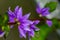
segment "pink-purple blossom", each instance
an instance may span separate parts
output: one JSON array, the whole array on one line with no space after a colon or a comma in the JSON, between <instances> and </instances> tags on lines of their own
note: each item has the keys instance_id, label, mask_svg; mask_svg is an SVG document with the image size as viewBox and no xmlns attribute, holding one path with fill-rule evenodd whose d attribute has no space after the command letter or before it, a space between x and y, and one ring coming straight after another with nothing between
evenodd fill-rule
<instances>
[{"instance_id":1,"label":"pink-purple blossom","mask_svg":"<svg viewBox=\"0 0 60 40\"><path fill-rule=\"evenodd\" d=\"M47 23L50 28L52 25L52 21L50 20L46 20L46 25Z\"/></svg>"},{"instance_id":2,"label":"pink-purple blossom","mask_svg":"<svg viewBox=\"0 0 60 40\"><path fill-rule=\"evenodd\" d=\"M50 8L43 8L39 7L39 4L36 9L36 12L40 15L38 16L43 17L44 15L44 17L50 14L49 9ZM48 20L46 20L46 24L50 27L52 26L52 21Z\"/></svg>"},{"instance_id":3,"label":"pink-purple blossom","mask_svg":"<svg viewBox=\"0 0 60 40\"><path fill-rule=\"evenodd\" d=\"M50 8L42 8L38 6L36 9L36 12L40 15L45 16L49 14L50 14L49 9Z\"/></svg>"},{"instance_id":4,"label":"pink-purple blossom","mask_svg":"<svg viewBox=\"0 0 60 40\"><path fill-rule=\"evenodd\" d=\"M29 26L31 31L29 31L29 35L33 37L34 37L34 31L39 31L40 29L35 26L41 21L37 20L33 22L34 23Z\"/></svg>"},{"instance_id":5,"label":"pink-purple blossom","mask_svg":"<svg viewBox=\"0 0 60 40\"><path fill-rule=\"evenodd\" d=\"M9 18L9 22L17 22L18 25L19 35L22 39L22 37L26 38L26 33L30 32L29 33L31 32L30 36L31 35L32 37L32 33L34 36L34 30L38 30L39 29L35 27L37 26L33 26L39 23L36 23L40 21L38 21L35 23L32 21L31 21L28 19L30 15L30 13L26 14L27 15L22 15L22 7L19 8L19 6L16 6L15 10L12 12L10 9L10 7L8 11ZM34 23L34 24L33 25L33 23ZM31 25L31 26L30 27L30 25Z\"/></svg>"}]
</instances>

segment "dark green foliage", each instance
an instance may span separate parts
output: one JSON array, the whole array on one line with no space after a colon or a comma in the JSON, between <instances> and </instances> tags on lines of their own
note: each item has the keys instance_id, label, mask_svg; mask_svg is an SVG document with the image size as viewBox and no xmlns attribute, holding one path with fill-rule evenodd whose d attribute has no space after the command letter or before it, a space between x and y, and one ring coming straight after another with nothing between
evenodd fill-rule
<instances>
[{"instance_id":1,"label":"dark green foliage","mask_svg":"<svg viewBox=\"0 0 60 40\"><path fill-rule=\"evenodd\" d=\"M48 2L50 3L46 3L45 7L49 7L51 9L48 11L52 12L56 9L57 5L57 2Z\"/></svg>"},{"instance_id":2,"label":"dark green foliage","mask_svg":"<svg viewBox=\"0 0 60 40\"><path fill-rule=\"evenodd\" d=\"M10 30L10 28L8 24L8 20L9 20L7 12L2 15L0 15L0 27L5 33L4 37L5 36L6 38Z\"/></svg>"},{"instance_id":3,"label":"dark green foliage","mask_svg":"<svg viewBox=\"0 0 60 40\"><path fill-rule=\"evenodd\" d=\"M4 22L3 20L3 24L5 24L5 26L8 22L9 18L8 17L8 13L6 13L8 12L4 13L3 18Z\"/></svg>"},{"instance_id":4,"label":"dark green foliage","mask_svg":"<svg viewBox=\"0 0 60 40\"><path fill-rule=\"evenodd\" d=\"M41 28L40 29L39 31L35 33L35 36L31 39L34 40L45 40L45 39L47 36L52 30L52 28L47 26L46 24L42 25L36 25Z\"/></svg>"},{"instance_id":5,"label":"dark green foliage","mask_svg":"<svg viewBox=\"0 0 60 40\"><path fill-rule=\"evenodd\" d=\"M60 21L54 18L52 19L53 25L55 28L60 28Z\"/></svg>"},{"instance_id":6,"label":"dark green foliage","mask_svg":"<svg viewBox=\"0 0 60 40\"><path fill-rule=\"evenodd\" d=\"M2 26L3 22L3 18L0 14L0 28Z\"/></svg>"}]
</instances>

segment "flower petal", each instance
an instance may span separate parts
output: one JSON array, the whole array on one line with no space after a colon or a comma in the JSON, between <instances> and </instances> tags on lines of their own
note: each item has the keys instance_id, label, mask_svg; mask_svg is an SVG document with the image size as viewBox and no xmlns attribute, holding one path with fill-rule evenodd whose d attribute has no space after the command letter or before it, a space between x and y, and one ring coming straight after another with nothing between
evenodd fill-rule
<instances>
[{"instance_id":1,"label":"flower petal","mask_svg":"<svg viewBox=\"0 0 60 40\"><path fill-rule=\"evenodd\" d=\"M49 13L49 8L43 8L42 10L42 14L41 12L42 16L45 16L51 13Z\"/></svg>"},{"instance_id":2,"label":"flower petal","mask_svg":"<svg viewBox=\"0 0 60 40\"><path fill-rule=\"evenodd\" d=\"M23 26L18 26L18 28L20 35L22 35L25 39L26 37L25 31L21 28Z\"/></svg>"},{"instance_id":3,"label":"flower petal","mask_svg":"<svg viewBox=\"0 0 60 40\"><path fill-rule=\"evenodd\" d=\"M9 17L9 22L15 22L14 19L15 18Z\"/></svg>"},{"instance_id":4,"label":"flower petal","mask_svg":"<svg viewBox=\"0 0 60 40\"><path fill-rule=\"evenodd\" d=\"M17 13L17 19L21 18L22 16L22 7L20 7Z\"/></svg>"},{"instance_id":5,"label":"flower petal","mask_svg":"<svg viewBox=\"0 0 60 40\"><path fill-rule=\"evenodd\" d=\"M35 21L34 22L35 25L39 23L41 21L37 20Z\"/></svg>"},{"instance_id":6,"label":"flower petal","mask_svg":"<svg viewBox=\"0 0 60 40\"><path fill-rule=\"evenodd\" d=\"M48 11L49 11L49 8L42 8L42 10L43 12Z\"/></svg>"},{"instance_id":7,"label":"flower petal","mask_svg":"<svg viewBox=\"0 0 60 40\"><path fill-rule=\"evenodd\" d=\"M33 22L29 20L22 20L22 22L20 23L27 25L33 24Z\"/></svg>"},{"instance_id":8,"label":"flower petal","mask_svg":"<svg viewBox=\"0 0 60 40\"><path fill-rule=\"evenodd\" d=\"M48 20L47 19L46 23L50 28L52 25L52 21Z\"/></svg>"},{"instance_id":9,"label":"flower petal","mask_svg":"<svg viewBox=\"0 0 60 40\"><path fill-rule=\"evenodd\" d=\"M8 13L9 16L14 18L15 16L15 14L10 10L10 6L9 8Z\"/></svg>"},{"instance_id":10,"label":"flower petal","mask_svg":"<svg viewBox=\"0 0 60 40\"><path fill-rule=\"evenodd\" d=\"M18 7L17 5L14 12L17 17L17 13L19 9L19 5Z\"/></svg>"},{"instance_id":11,"label":"flower petal","mask_svg":"<svg viewBox=\"0 0 60 40\"><path fill-rule=\"evenodd\" d=\"M0 37L3 37L5 33L6 32L4 32L0 34Z\"/></svg>"},{"instance_id":12,"label":"flower petal","mask_svg":"<svg viewBox=\"0 0 60 40\"><path fill-rule=\"evenodd\" d=\"M24 29L26 31L31 31L29 27L30 26L25 26Z\"/></svg>"},{"instance_id":13,"label":"flower petal","mask_svg":"<svg viewBox=\"0 0 60 40\"><path fill-rule=\"evenodd\" d=\"M36 10L36 11L39 15L41 13L41 9L37 7Z\"/></svg>"},{"instance_id":14,"label":"flower petal","mask_svg":"<svg viewBox=\"0 0 60 40\"><path fill-rule=\"evenodd\" d=\"M30 15L30 13L25 15L24 14L23 19L28 19Z\"/></svg>"},{"instance_id":15,"label":"flower petal","mask_svg":"<svg viewBox=\"0 0 60 40\"><path fill-rule=\"evenodd\" d=\"M42 13L42 16L46 16L50 14L47 10L45 13Z\"/></svg>"},{"instance_id":16,"label":"flower petal","mask_svg":"<svg viewBox=\"0 0 60 40\"><path fill-rule=\"evenodd\" d=\"M34 37L34 30L32 28L30 32L29 30L29 35L33 37Z\"/></svg>"},{"instance_id":17,"label":"flower petal","mask_svg":"<svg viewBox=\"0 0 60 40\"><path fill-rule=\"evenodd\" d=\"M36 25L31 25L31 28L36 31L37 31L41 30L35 26Z\"/></svg>"}]
</instances>

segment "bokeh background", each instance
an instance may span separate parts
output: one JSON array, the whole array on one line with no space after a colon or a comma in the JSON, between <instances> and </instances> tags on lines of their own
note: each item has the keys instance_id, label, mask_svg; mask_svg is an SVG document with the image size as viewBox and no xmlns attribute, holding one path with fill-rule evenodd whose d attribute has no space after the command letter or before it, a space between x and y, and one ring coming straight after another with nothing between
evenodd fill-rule
<instances>
[{"instance_id":1,"label":"bokeh background","mask_svg":"<svg viewBox=\"0 0 60 40\"><path fill-rule=\"evenodd\" d=\"M3 15L7 10L8 12L8 9L10 6L13 11L14 9L17 5L23 8L23 14L29 13L30 11L31 14L30 19L36 18L37 19L40 17L36 15L38 15L35 10L36 8L36 1L34 0L0 0L0 14ZM28 39L21 38L19 37L18 28L17 27L13 27L15 28L11 29L9 34L8 35L7 39L1 38L0 39L1 40L26 40ZM60 40L57 35L55 31L52 32L48 34L50 35L48 35L46 40ZM56 1L60 2L57 0L56 0ZM44 1L46 0L43 0ZM42 5L43 5L43 4L42 3ZM60 31L59 30L59 32L60 32ZM42 0L41 0L41 1L42 1Z\"/></svg>"}]
</instances>

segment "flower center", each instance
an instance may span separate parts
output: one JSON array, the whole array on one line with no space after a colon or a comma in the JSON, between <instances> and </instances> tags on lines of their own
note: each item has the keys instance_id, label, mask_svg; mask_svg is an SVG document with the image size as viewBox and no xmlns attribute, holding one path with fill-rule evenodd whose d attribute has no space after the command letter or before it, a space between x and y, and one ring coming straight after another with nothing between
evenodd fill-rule
<instances>
[{"instance_id":1,"label":"flower center","mask_svg":"<svg viewBox=\"0 0 60 40\"><path fill-rule=\"evenodd\" d=\"M20 22L17 22L18 25L20 25Z\"/></svg>"},{"instance_id":2,"label":"flower center","mask_svg":"<svg viewBox=\"0 0 60 40\"><path fill-rule=\"evenodd\" d=\"M14 21L17 22L19 20L15 18Z\"/></svg>"},{"instance_id":3,"label":"flower center","mask_svg":"<svg viewBox=\"0 0 60 40\"><path fill-rule=\"evenodd\" d=\"M19 23L18 19L15 18L14 21L19 25L20 25L20 21Z\"/></svg>"},{"instance_id":4,"label":"flower center","mask_svg":"<svg viewBox=\"0 0 60 40\"><path fill-rule=\"evenodd\" d=\"M42 17L41 13L40 15L39 13L39 17Z\"/></svg>"}]
</instances>

